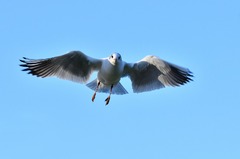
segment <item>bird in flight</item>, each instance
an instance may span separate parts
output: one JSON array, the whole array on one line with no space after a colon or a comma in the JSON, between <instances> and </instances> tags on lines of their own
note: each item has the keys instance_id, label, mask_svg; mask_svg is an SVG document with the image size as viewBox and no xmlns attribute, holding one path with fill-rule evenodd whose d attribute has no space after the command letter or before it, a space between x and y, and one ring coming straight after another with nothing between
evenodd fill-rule
<instances>
[{"instance_id":1,"label":"bird in flight","mask_svg":"<svg viewBox=\"0 0 240 159\"><path fill-rule=\"evenodd\" d=\"M20 66L24 67L23 71L28 71L28 73L43 78L48 77L55 76L59 78L81 83L86 83L89 79L92 72L97 71L97 78L91 82L86 85L95 92L92 97L92 101L94 101L97 92L109 93L109 96L105 99L106 105L108 105L112 94L118 94L120 95L129 93L125 89L120 82L120 78L128 76L132 83L132 88L134 93L138 93L162 88L166 86L179 86L191 81L193 76L191 71L189 69L170 63L159 58L155 56L150 55L145 57L139 61L134 63L128 63L124 61L119 53L112 53L109 57L100 59L93 58L84 54L80 51L71 51L63 55L50 58L42 59L31 59L23 57L21 61L22 63Z\"/></svg>"}]
</instances>

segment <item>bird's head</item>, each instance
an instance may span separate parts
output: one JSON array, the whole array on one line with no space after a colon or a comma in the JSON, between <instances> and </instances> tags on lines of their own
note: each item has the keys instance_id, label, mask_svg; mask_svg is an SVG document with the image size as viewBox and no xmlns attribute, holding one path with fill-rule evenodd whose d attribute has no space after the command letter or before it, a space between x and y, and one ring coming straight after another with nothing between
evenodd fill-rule
<instances>
[{"instance_id":1,"label":"bird's head","mask_svg":"<svg viewBox=\"0 0 240 159\"><path fill-rule=\"evenodd\" d=\"M118 53L114 53L110 55L108 59L111 64L116 65L120 62L122 61L121 55Z\"/></svg>"}]
</instances>

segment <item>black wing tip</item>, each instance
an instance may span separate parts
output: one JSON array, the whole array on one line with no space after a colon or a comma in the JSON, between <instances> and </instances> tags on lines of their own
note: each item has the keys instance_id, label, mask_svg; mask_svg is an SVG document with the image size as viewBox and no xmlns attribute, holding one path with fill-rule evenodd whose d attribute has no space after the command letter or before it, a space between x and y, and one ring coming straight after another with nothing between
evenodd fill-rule
<instances>
[{"instance_id":1,"label":"black wing tip","mask_svg":"<svg viewBox=\"0 0 240 159\"><path fill-rule=\"evenodd\" d=\"M18 65L22 67L28 67L26 59L24 56L23 59L19 59L20 62L22 62L21 64ZM22 71L26 71L26 69L24 69ZM23 60L23 59L25 59Z\"/></svg>"},{"instance_id":2,"label":"black wing tip","mask_svg":"<svg viewBox=\"0 0 240 159\"><path fill-rule=\"evenodd\" d=\"M21 59L19 61L23 63L26 63L26 61Z\"/></svg>"},{"instance_id":3,"label":"black wing tip","mask_svg":"<svg viewBox=\"0 0 240 159\"><path fill-rule=\"evenodd\" d=\"M193 72L186 68L187 69L182 69L174 68L174 67L172 68L175 73L176 76L175 76L178 80L177 79L178 86L183 85L189 82L193 81L194 76L193 73Z\"/></svg>"},{"instance_id":4,"label":"black wing tip","mask_svg":"<svg viewBox=\"0 0 240 159\"><path fill-rule=\"evenodd\" d=\"M32 59L26 58L28 57L23 57L23 58L18 60L23 63L19 64L20 67L24 67L23 68L21 71L27 72L27 74L31 74L31 75L44 78L45 76L46 78L46 74L42 74L41 71L38 70L38 65L41 65L42 63L38 61L36 61ZM37 68L33 67L32 64L34 64L34 67L36 63Z\"/></svg>"},{"instance_id":5,"label":"black wing tip","mask_svg":"<svg viewBox=\"0 0 240 159\"><path fill-rule=\"evenodd\" d=\"M193 77L194 77L193 72L189 70L188 71L188 76Z\"/></svg>"},{"instance_id":6,"label":"black wing tip","mask_svg":"<svg viewBox=\"0 0 240 159\"><path fill-rule=\"evenodd\" d=\"M30 59L25 57L22 57L22 59L19 59L19 61L25 64L27 64ZM21 66L21 65L20 64L20 66Z\"/></svg>"},{"instance_id":7,"label":"black wing tip","mask_svg":"<svg viewBox=\"0 0 240 159\"><path fill-rule=\"evenodd\" d=\"M195 76L194 77L193 72L189 71L187 75L188 80L191 81L195 81L193 79Z\"/></svg>"},{"instance_id":8,"label":"black wing tip","mask_svg":"<svg viewBox=\"0 0 240 159\"><path fill-rule=\"evenodd\" d=\"M21 57L25 60L30 60L30 59L26 57Z\"/></svg>"},{"instance_id":9,"label":"black wing tip","mask_svg":"<svg viewBox=\"0 0 240 159\"><path fill-rule=\"evenodd\" d=\"M28 61L26 61L30 59L29 58L23 57L21 57L23 58L18 60L23 63L18 65L25 68L20 71L29 71L28 74L33 74L29 67L28 66Z\"/></svg>"},{"instance_id":10,"label":"black wing tip","mask_svg":"<svg viewBox=\"0 0 240 159\"><path fill-rule=\"evenodd\" d=\"M184 80L182 85L183 85L189 82L194 81L193 79L194 77L193 73L191 71L187 72L184 76Z\"/></svg>"},{"instance_id":11,"label":"black wing tip","mask_svg":"<svg viewBox=\"0 0 240 159\"><path fill-rule=\"evenodd\" d=\"M174 84L171 86L176 86L178 87L186 84L192 81L195 81L193 80L194 76L192 72L188 70L186 71L178 70L174 76L175 76Z\"/></svg>"}]
</instances>

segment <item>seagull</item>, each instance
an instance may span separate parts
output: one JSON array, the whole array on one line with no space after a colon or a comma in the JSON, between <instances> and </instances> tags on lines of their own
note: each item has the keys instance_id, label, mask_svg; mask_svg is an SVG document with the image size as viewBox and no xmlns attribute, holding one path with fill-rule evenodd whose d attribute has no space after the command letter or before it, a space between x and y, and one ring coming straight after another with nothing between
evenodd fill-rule
<instances>
[{"instance_id":1,"label":"seagull","mask_svg":"<svg viewBox=\"0 0 240 159\"><path fill-rule=\"evenodd\" d=\"M31 59L24 57L20 61L23 63L19 65L25 68L21 71L26 71L30 74L43 78L48 77L55 76L59 78L76 82L81 83L86 83L89 79L91 75L94 71L97 71L97 78L86 85L95 92L92 97L92 102L94 102L97 92L109 93L109 96L105 100L107 106L110 102L111 94L116 94L121 95L129 93L125 89L120 82L120 78L128 76L132 83L132 88L134 93L137 93L155 90L168 86L174 86L172 87L183 85L191 81L192 81L193 74L189 69L170 63L159 58L157 56L149 55L145 57L139 61L134 63L128 63L124 61L119 53L112 53L109 57L100 59L94 58L87 55L80 51L71 51L63 55L50 58L42 59Z\"/></svg>"}]
</instances>

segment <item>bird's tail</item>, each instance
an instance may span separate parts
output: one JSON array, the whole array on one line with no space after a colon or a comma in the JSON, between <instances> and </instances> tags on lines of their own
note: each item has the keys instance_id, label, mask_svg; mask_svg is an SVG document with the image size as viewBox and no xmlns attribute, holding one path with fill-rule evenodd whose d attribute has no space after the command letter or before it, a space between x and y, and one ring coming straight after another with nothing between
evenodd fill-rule
<instances>
[{"instance_id":1,"label":"bird's tail","mask_svg":"<svg viewBox=\"0 0 240 159\"><path fill-rule=\"evenodd\" d=\"M117 84L113 86L112 93L113 94L121 95L125 94L129 94L128 93L124 87L122 86L120 82L117 83ZM96 92L109 93L110 91L111 86L105 85L101 83L100 84L98 88L98 91ZM98 82L96 78L95 80L94 80L86 85L87 86L94 91L96 90Z\"/></svg>"}]
</instances>

